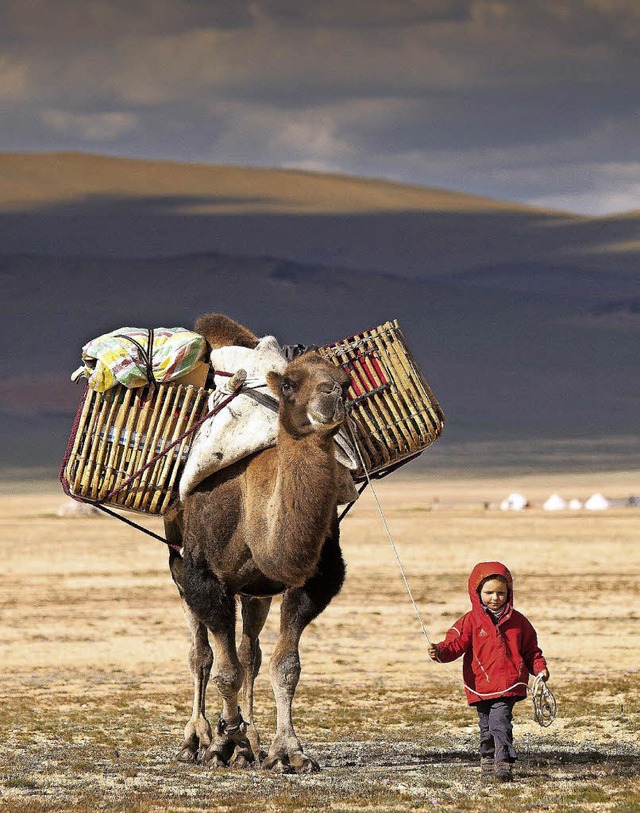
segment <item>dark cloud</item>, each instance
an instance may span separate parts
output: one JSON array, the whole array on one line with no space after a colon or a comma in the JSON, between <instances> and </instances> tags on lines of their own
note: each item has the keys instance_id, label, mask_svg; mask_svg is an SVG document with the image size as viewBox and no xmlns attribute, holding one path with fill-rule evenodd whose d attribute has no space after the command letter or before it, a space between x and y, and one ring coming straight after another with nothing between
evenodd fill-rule
<instances>
[{"instance_id":1,"label":"dark cloud","mask_svg":"<svg viewBox=\"0 0 640 813\"><path fill-rule=\"evenodd\" d=\"M239 0L137 0L58 0L54 3L49 0L2 0L2 26L0 30L0 42L23 47L33 44L52 50L61 49L66 45L104 47L125 36L141 36L171 34L202 28L232 29L252 24L251 3Z\"/></svg>"},{"instance_id":2,"label":"dark cloud","mask_svg":"<svg viewBox=\"0 0 640 813\"><path fill-rule=\"evenodd\" d=\"M302 26L325 26L333 28L347 27L361 29L368 29L378 27L394 27L410 24L418 24L467 19L470 15L472 0L389 0L329 0L313 3L296 0L264 0L253 5L257 15L279 21Z\"/></svg>"},{"instance_id":3,"label":"dark cloud","mask_svg":"<svg viewBox=\"0 0 640 813\"><path fill-rule=\"evenodd\" d=\"M637 187L640 96L637 79L640 74L640 5L634 0L329 0L246 0L58 0L5 0L0 38L0 103L4 107L0 149L87 149L149 157L288 166L366 173L520 200L559 199L592 210L633 199ZM565 178L568 185L559 190L557 178Z\"/></svg>"}]
</instances>

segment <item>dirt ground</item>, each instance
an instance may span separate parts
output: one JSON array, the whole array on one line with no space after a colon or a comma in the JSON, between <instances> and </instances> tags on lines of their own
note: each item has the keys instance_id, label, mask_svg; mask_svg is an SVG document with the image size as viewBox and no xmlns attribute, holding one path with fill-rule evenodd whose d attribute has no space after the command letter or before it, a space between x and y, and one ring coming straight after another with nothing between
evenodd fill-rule
<instances>
[{"instance_id":1,"label":"dirt ground","mask_svg":"<svg viewBox=\"0 0 640 813\"><path fill-rule=\"evenodd\" d=\"M517 704L515 736L520 758L513 784L480 783L475 715L466 705L457 662L446 667L432 663L371 490L367 490L342 524L342 541L348 572L344 590L302 638L302 680L293 706L298 735L323 768L318 775L273 775L257 769L216 771L173 761L191 706L191 689L186 660L189 638L162 544L110 518L57 517L65 498L54 483L5 483L1 494L0 651L0 807L10 813L77 810L136 811L389 811L422 810L479 811L498 805L507 810L631 812L640 810L639 762L638 621L640 614L640 508L618 507L603 511L542 511L541 504L552 492L583 499L596 491L621 499L640 492L640 471L597 475L446 480L396 474L374 486L430 638L439 641L450 624L469 607L465 580L476 561L502 559L515 573L515 605L532 619L550 666L559 715L551 727L542 729L533 721L530 701ZM265 665L257 683L257 721L267 744L274 728L274 707L266 666L277 635L277 601L261 639ZM525 494L534 506L524 512L504 512L491 508L514 490ZM211 717L217 714L214 688L209 692ZM158 519L143 517L144 525L159 531Z\"/></svg>"}]
</instances>

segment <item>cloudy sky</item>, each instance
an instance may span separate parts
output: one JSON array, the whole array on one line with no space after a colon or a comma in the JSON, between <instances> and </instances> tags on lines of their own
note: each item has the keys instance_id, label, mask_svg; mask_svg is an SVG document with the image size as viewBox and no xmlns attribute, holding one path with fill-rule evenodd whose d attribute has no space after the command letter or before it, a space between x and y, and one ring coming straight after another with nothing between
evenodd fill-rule
<instances>
[{"instance_id":1,"label":"cloudy sky","mask_svg":"<svg viewBox=\"0 0 640 813\"><path fill-rule=\"evenodd\" d=\"M634 0L173 0L2 0L0 8L0 150L79 150L120 155L242 165L292 167L387 178L595 214L640 208L640 2Z\"/></svg>"}]
</instances>

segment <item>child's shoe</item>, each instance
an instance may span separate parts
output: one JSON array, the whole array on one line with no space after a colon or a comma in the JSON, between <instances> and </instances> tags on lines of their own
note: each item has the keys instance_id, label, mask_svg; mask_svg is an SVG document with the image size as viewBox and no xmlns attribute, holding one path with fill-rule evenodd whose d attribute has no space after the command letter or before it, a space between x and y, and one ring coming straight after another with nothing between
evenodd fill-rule
<instances>
[{"instance_id":1,"label":"child's shoe","mask_svg":"<svg viewBox=\"0 0 640 813\"><path fill-rule=\"evenodd\" d=\"M498 781L507 782L512 781L513 777L512 770L512 766L510 762L503 761L495 762L495 776Z\"/></svg>"},{"instance_id":2,"label":"child's shoe","mask_svg":"<svg viewBox=\"0 0 640 813\"><path fill-rule=\"evenodd\" d=\"M494 774L495 761L493 757L481 757L480 762L481 774L481 778L486 779L493 778Z\"/></svg>"}]
</instances>

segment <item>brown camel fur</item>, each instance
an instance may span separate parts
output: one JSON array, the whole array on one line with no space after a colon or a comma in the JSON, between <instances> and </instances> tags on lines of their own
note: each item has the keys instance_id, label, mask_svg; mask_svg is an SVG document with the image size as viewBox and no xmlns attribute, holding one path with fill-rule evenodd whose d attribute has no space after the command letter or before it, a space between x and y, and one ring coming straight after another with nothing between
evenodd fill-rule
<instances>
[{"instance_id":1,"label":"brown camel fur","mask_svg":"<svg viewBox=\"0 0 640 813\"><path fill-rule=\"evenodd\" d=\"M183 545L183 556L172 553L170 564L193 636L189 662L194 684L194 704L178 759L214 766L250 764L260 752L260 742L253 718L253 685L262 661L258 637L268 615L272 596L283 592L280 632L269 667L277 711L276 734L262 766L273 770L305 772L319 770L316 762L305 755L292 723L291 705L300 674L299 639L305 627L324 609L341 588L345 569L340 550L336 506L338 482L333 437L345 419L344 397L350 380L344 370L309 352L291 361L283 374L269 373L268 386L279 399L279 426L276 446L255 454L210 476L187 497L177 517L167 522L167 538ZM246 329L226 317L214 314L199 319L196 325L212 347L229 344L229 338L248 347L258 340ZM222 713L213 732L205 713L205 691L215 661L213 680L222 698ZM242 606L243 633L238 651L235 638L235 601L238 596ZM243 688L243 712L238 706L239 689Z\"/></svg>"}]
</instances>

